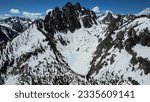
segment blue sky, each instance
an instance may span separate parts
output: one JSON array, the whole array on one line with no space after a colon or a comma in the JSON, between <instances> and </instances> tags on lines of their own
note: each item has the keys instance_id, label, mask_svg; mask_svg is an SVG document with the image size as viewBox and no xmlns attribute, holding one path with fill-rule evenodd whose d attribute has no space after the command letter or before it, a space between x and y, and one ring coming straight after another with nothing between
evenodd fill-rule
<instances>
[{"instance_id":1,"label":"blue sky","mask_svg":"<svg viewBox=\"0 0 150 102\"><path fill-rule=\"evenodd\" d=\"M141 11L146 8L150 8L150 0L0 0L0 15L3 16L1 15L10 16L8 15L22 16L25 11L27 15L31 13L31 15L34 15L34 13L38 13L35 15L40 16L46 15L45 14L46 10L55 8L57 6L61 8L63 6L69 1L73 3L74 4L78 2L80 2L82 6L86 7L87 8L91 9L96 6L99 7L100 11L107 10L111 10L113 13L118 14L124 14L137 13ZM20 11L18 12L10 12L11 9L14 9Z\"/></svg>"}]
</instances>

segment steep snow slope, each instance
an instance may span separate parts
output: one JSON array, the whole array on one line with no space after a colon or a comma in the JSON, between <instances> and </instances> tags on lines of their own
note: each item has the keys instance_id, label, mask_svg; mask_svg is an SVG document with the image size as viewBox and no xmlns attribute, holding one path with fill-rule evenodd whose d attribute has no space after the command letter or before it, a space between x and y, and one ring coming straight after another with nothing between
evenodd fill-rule
<instances>
[{"instance_id":1,"label":"steep snow slope","mask_svg":"<svg viewBox=\"0 0 150 102\"><path fill-rule=\"evenodd\" d=\"M89 71L88 75L91 75L98 80L103 84L150 84L150 81L148 81L150 77L149 70L150 69L149 62L150 57L148 53L150 49L148 43L149 45L150 40L148 40L150 35L150 19L146 17L141 17L143 18L138 18L129 23L124 27L120 29L115 30L114 33L109 33L107 37L99 44L97 49L95 53L95 57L93 59L90 71ZM144 43L147 45L143 45L143 41L142 39L146 39L144 41L148 41ZM148 37L144 38L143 37L145 33Z\"/></svg>"},{"instance_id":2,"label":"steep snow slope","mask_svg":"<svg viewBox=\"0 0 150 102\"><path fill-rule=\"evenodd\" d=\"M104 38L105 30L106 32L107 25L103 24L97 24L99 25L94 25L90 28L84 28L83 24L81 28L82 29L77 30L73 33L69 32L65 34L63 33L56 33L55 36L55 40L56 38L58 42L57 46L60 51L65 58L69 65L71 69L77 73L84 75L86 75L88 73L90 66L90 61L91 61L93 56L93 52L95 51L98 44L100 40L102 40ZM69 42L65 45L62 45L59 39L63 39L65 42Z\"/></svg>"},{"instance_id":3,"label":"steep snow slope","mask_svg":"<svg viewBox=\"0 0 150 102\"><path fill-rule=\"evenodd\" d=\"M6 49L7 52L7 54L2 54L3 56L7 55L9 56L5 59L1 60L1 62L6 63L7 60L13 61L11 65L9 64L6 66L4 67L7 67L7 72L4 72L7 77L5 80L5 84L60 84L79 84L84 83L78 78L81 78L83 80L82 76L75 74L69 67L63 59L62 55L59 52L55 51L54 53L54 49L49 45L48 46L48 41L45 41L46 37L38 30L37 31L36 25L33 25L23 33L18 36L10 43L8 43L7 47L10 48L8 49L6 48L4 51L3 49L4 53ZM9 49L11 48L11 50L9 50ZM2 76L3 78L5 77L3 76Z\"/></svg>"}]
</instances>

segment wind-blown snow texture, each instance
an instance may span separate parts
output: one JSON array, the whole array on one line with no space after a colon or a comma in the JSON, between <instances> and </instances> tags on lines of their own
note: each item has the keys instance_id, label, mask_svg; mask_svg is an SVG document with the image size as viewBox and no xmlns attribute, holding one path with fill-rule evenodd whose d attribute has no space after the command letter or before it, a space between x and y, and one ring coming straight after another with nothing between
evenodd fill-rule
<instances>
[{"instance_id":1,"label":"wind-blown snow texture","mask_svg":"<svg viewBox=\"0 0 150 102\"><path fill-rule=\"evenodd\" d=\"M57 8L47 14L44 20L40 19L32 22L28 19L18 18L8 19L4 21L0 21L0 32L1 36L0 41L0 84L37 85L46 85L50 84L57 85L69 85L73 84L77 85L92 84L100 84L108 85L113 84L117 85L128 84L150 84L150 43L150 16L148 15L134 16L136 15L116 15L109 13L104 14L104 15L97 18L94 12L84 8L78 3L75 5L68 3L61 9ZM19 22L18 26L12 26L14 23L9 22Z\"/></svg>"}]
</instances>

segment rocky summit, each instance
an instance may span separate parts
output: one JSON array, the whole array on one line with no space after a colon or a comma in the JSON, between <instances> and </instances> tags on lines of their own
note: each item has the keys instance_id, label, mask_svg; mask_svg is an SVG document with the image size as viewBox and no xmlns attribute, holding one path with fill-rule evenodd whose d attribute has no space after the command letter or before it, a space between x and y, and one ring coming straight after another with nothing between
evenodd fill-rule
<instances>
[{"instance_id":1,"label":"rocky summit","mask_svg":"<svg viewBox=\"0 0 150 102\"><path fill-rule=\"evenodd\" d=\"M125 85L123 84L129 85L150 84L150 39L150 15L146 14L139 15L135 15L131 14L125 15L118 14L118 15L108 12L100 16L96 16L95 12L92 11L81 6L80 3L74 4L69 2L61 8L57 7L51 11L46 15L44 19L38 19L33 21L29 19L25 18L15 17L11 17L0 21L0 84L9 85Z\"/></svg>"}]
</instances>

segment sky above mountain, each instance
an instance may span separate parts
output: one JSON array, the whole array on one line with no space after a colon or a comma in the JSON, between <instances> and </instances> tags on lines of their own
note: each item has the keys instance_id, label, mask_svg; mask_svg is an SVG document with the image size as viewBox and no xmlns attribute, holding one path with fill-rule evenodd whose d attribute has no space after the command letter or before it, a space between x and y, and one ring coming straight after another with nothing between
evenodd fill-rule
<instances>
[{"instance_id":1,"label":"sky above mountain","mask_svg":"<svg viewBox=\"0 0 150 102\"><path fill-rule=\"evenodd\" d=\"M57 6L61 8L62 7L68 2L72 2L74 4L78 2L84 7L91 9L99 13L102 12L109 11L107 10L111 11L116 14L135 14L140 12L146 8L150 8L150 0L0 0L0 15L1 17L16 16L23 16L27 17L34 18L40 17L41 18L45 15L47 10L49 11L49 10L53 9Z\"/></svg>"}]
</instances>

